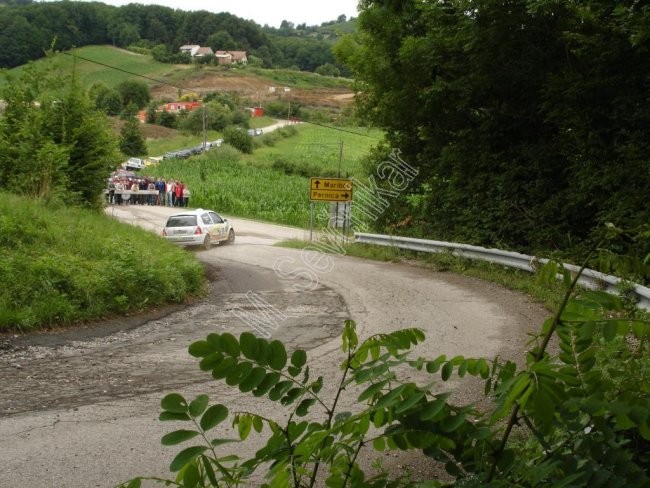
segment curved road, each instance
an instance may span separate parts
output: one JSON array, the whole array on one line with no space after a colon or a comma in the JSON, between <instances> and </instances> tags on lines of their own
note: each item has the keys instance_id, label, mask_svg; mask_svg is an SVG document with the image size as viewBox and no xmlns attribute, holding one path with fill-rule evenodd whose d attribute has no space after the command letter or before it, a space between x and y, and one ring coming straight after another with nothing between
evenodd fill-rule
<instances>
[{"instance_id":1,"label":"curved road","mask_svg":"<svg viewBox=\"0 0 650 488\"><path fill-rule=\"evenodd\" d=\"M52 334L0 338L0 482L13 487L110 487L137 475L170 476L167 467L178 449L161 447L158 439L174 427L157 421L160 399L168 392L179 391L189 396L204 392L234 410L248 409L278 417L277 406L210 382L210 376L199 371L186 346L211 332L227 330L237 335L246 329L284 341L290 351L297 347L308 349L313 372L331 380L322 393L327 396L341 360L339 335L344 319L355 319L360 337L405 327L423 328L428 339L416 352L430 358L439 354L492 357L498 354L516 359L527 338L526 333L537 328L546 312L520 295L482 281L443 273L435 273L409 264L380 263L320 252L325 244L315 243L312 250L302 251L271 246L282 239L308 239L307 231L233 218L237 239L233 246L219 246L195 254L205 265L211 280L211 295L200 302ZM176 210L162 207L132 206L106 209L114 217L159 233L167 215ZM398 469L406 464L424 476L430 468L412 455L385 454L384 465ZM462 400L479 399L471 382L467 385L451 385ZM250 452L256 447L248 443L235 449Z\"/></svg>"}]
</instances>

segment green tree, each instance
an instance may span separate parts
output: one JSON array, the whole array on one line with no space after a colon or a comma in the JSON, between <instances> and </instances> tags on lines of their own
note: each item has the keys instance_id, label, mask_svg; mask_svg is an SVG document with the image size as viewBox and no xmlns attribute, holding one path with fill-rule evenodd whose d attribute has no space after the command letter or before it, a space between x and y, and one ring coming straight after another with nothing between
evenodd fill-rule
<instances>
[{"instance_id":1,"label":"green tree","mask_svg":"<svg viewBox=\"0 0 650 488\"><path fill-rule=\"evenodd\" d=\"M46 39L44 34L35 26L30 23L24 16L10 12L4 13L9 8L3 7L3 16L0 16L0 45L4 47L0 51L0 67L8 68L12 68L26 63L41 56L45 45L52 40Z\"/></svg>"},{"instance_id":2,"label":"green tree","mask_svg":"<svg viewBox=\"0 0 650 488\"><path fill-rule=\"evenodd\" d=\"M119 26L119 31L117 37L117 41L118 45L124 47L128 47L129 45L137 43L140 39L140 35L138 31L138 27L136 25L129 23L125 23Z\"/></svg>"},{"instance_id":3,"label":"green tree","mask_svg":"<svg viewBox=\"0 0 650 488\"><path fill-rule=\"evenodd\" d=\"M151 54L154 60L161 62L168 62L170 54L166 45L162 44L158 44L151 49Z\"/></svg>"},{"instance_id":4,"label":"green tree","mask_svg":"<svg viewBox=\"0 0 650 488\"><path fill-rule=\"evenodd\" d=\"M509 1L507 10L501 0L427 2L362 1L357 40L339 51L358 79L359 109L375 124L385 128L389 145L400 150L402 159L420 172L403 198L396 198L377 222L381 228L393 228L409 216L412 227L399 229L440 239L514 248L531 253L559 249L581 253L597 240L599 225L610 220L630 229L650 221L650 208L644 200L650 186L649 141L643 134L649 125L647 74L650 70L647 6L631 1L613 3L601 1L559 2L528 0ZM367 167L373 174L388 153L379 150Z\"/></svg>"},{"instance_id":5,"label":"green tree","mask_svg":"<svg viewBox=\"0 0 650 488\"><path fill-rule=\"evenodd\" d=\"M340 70L334 65L330 63L325 63L327 64L322 65L317 68L316 68L315 72L323 76L331 76L336 77L340 76Z\"/></svg>"},{"instance_id":6,"label":"green tree","mask_svg":"<svg viewBox=\"0 0 650 488\"><path fill-rule=\"evenodd\" d=\"M120 132L119 148L122 153L127 156L140 156L148 154L145 140L140 127L140 123L138 119L130 117L123 126Z\"/></svg>"},{"instance_id":7,"label":"green tree","mask_svg":"<svg viewBox=\"0 0 650 488\"><path fill-rule=\"evenodd\" d=\"M106 176L119 160L115 136L105 115L96 109L78 84L75 73L61 72L48 65L42 66L31 66L2 86L0 96L6 103L5 111L0 120L0 186L8 191L27 194L70 204L98 207L102 204L101 192Z\"/></svg>"},{"instance_id":8,"label":"green tree","mask_svg":"<svg viewBox=\"0 0 650 488\"><path fill-rule=\"evenodd\" d=\"M213 49L214 53L218 50L234 50L238 49L238 44L228 32L224 30L220 30L210 35L207 39L206 44Z\"/></svg>"},{"instance_id":9,"label":"green tree","mask_svg":"<svg viewBox=\"0 0 650 488\"><path fill-rule=\"evenodd\" d=\"M253 142L252 137L248 135L246 131L239 127L229 126L224 131L224 141L244 153L249 154L253 152Z\"/></svg>"},{"instance_id":10,"label":"green tree","mask_svg":"<svg viewBox=\"0 0 650 488\"><path fill-rule=\"evenodd\" d=\"M122 106L125 108L132 104L133 104L139 109L146 107L150 100L150 94L148 85L144 82L133 80L127 80L120 83L117 87L117 89L120 94L122 101Z\"/></svg>"},{"instance_id":11,"label":"green tree","mask_svg":"<svg viewBox=\"0 0 650 488\"><path fill-rule=\"evenodd\" d=\"M115 116L121 112L122 108L122 102L120 94L115 89L109 89L104 83L95 83L89 88L88 95L90 100L94 102L95 107L103 111L108 115Z\"/></svg>"},{"instance_id":12,"label":"green tree","mask_svg":"<svg viewBox=\"0 0 650 488\"><path fill-rule=\"evenodd\" d=\"M169 111L163 111L156 113L156 124L166 127L171 128L175 128L177 124L177 116Z\"/></svg>"}]
</instances>

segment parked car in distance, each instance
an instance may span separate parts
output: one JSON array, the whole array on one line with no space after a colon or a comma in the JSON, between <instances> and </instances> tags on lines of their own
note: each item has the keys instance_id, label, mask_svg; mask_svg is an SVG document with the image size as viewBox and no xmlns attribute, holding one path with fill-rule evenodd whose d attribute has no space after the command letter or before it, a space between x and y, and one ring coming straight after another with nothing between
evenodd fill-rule
<instances>
[{"instance_id":1,"label":"parked car in distance","mask_svg":"<svg viewBox=\"0 0 650 488\"><path fill-rule=\"evenodd\" d=\"M133 157L128 159L126 163L124 164L124 168L128 170L138 169L142 169L145 165L142 159Z\"/></svg>"},{"instance_id":2,"label":"parked car in distance","mask_svg":"<svg viewBox=\"0 0 650 488\"><path fill-rule=\"evenodd\" d=\"M211 210L198 209L194 210L190 210L169 216L162 232L162 236L171 242L185 246L202 246L207 250L214 244L222 243L230 244L235 241L235 232L230 222Z\"/></svg>"}]
</instances>

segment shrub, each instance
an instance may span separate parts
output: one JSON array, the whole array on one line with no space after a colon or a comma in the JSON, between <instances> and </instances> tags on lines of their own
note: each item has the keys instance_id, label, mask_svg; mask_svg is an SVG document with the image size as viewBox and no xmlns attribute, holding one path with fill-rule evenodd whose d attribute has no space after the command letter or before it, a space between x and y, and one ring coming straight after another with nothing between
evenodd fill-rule
<instances>
[{"instance_id":1,"label":"shrub","mask_svg":"<svg viewBox=\"0 0 650 488\"><path fill-rule=\"evenodd\" d=\"M322 478L328 487L462 486L466 487L609 486L647 487L650 482L647 466L650 461L650 356L649 352L650 322L622 318L623 309L619 299L599 291L576 291L575 280L566 275L566 298L554 317L545 322L520 371L514 362L495 359L438 356L432 360L409 355L410 349L425 339L419 329L404 329L387 334L377 334L360 343L352 321L346 321L342 338L343 362L333 397L321 394L326 378L311 376L305 350L288 351L279 340L268 341L245 331L238 339L229 333L213 334L189 346L189 352L214 379L255 397L265 397L279 405L278 419L242 411L230 412L226 405L209 403L208 395L200 395L190 401L178 394L167 395L161 402L160 420L182 422L184 427L164 435L163 445L175 445L198 439L175 456L169 468L178 474L174 480L154 480L178 486L243 486L257 469L266 471L267 487L313 487ZM442 464L453 481L430 480L422 484L413 482L409 472L387 473L367 477L356 460L361 450L371 448L377 451L414 449ZM433 387L432 377L446 381L455 376L480 378L493 405L483 412L471 404L452 404L450 393ZM215 438L211 431L230 416L241 441L266 429L265 444L250 460L218 454L216 448L230 439ZM352 411L338 411L342 392L356 391L357 403ZM552 262L540 271L540 278L554 280L560 269ZM559 353L550 354L547 347L553 335L559 340ZM144 478L135 478L127 487L138 487Z\"/></svg>"},{"instance_id":2,"label":"shrub","mask_svg":"<svg viewBox=\"0 0 650 488\"><path fill-rule=\"evenodd\" d=\"M247 134L243 129L237 127L229 126L224 131L224 141L244 153L249 154L253 152L253 141L252 137Z\"/></svg>"}]
</instances>

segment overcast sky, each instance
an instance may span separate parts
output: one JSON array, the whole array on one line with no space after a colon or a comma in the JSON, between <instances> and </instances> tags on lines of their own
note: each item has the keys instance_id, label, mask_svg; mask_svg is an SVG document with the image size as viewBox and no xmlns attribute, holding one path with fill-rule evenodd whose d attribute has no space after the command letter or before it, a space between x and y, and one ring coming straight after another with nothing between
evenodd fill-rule
<instances>
[{"instance_id":1,"label":"overcast sky","mask_svg":"<svg viewBox=\"0 0 650 488\"><path fill-rule=\"evenodd\" d=\"M221 12L228 12L241 18L253 20L261 25L267 24L274 27L279 27L282 20L287 20L296 24L319 25L323 22L337 19L339 15L344 14L348 17L357 16L357 8L358 0L218 0L98 0L110 5L120 6L132 3L137 3L147 5L160 5L177 9L189 11L205 10L216 13Z\"/></svg>"}]
</instances>

